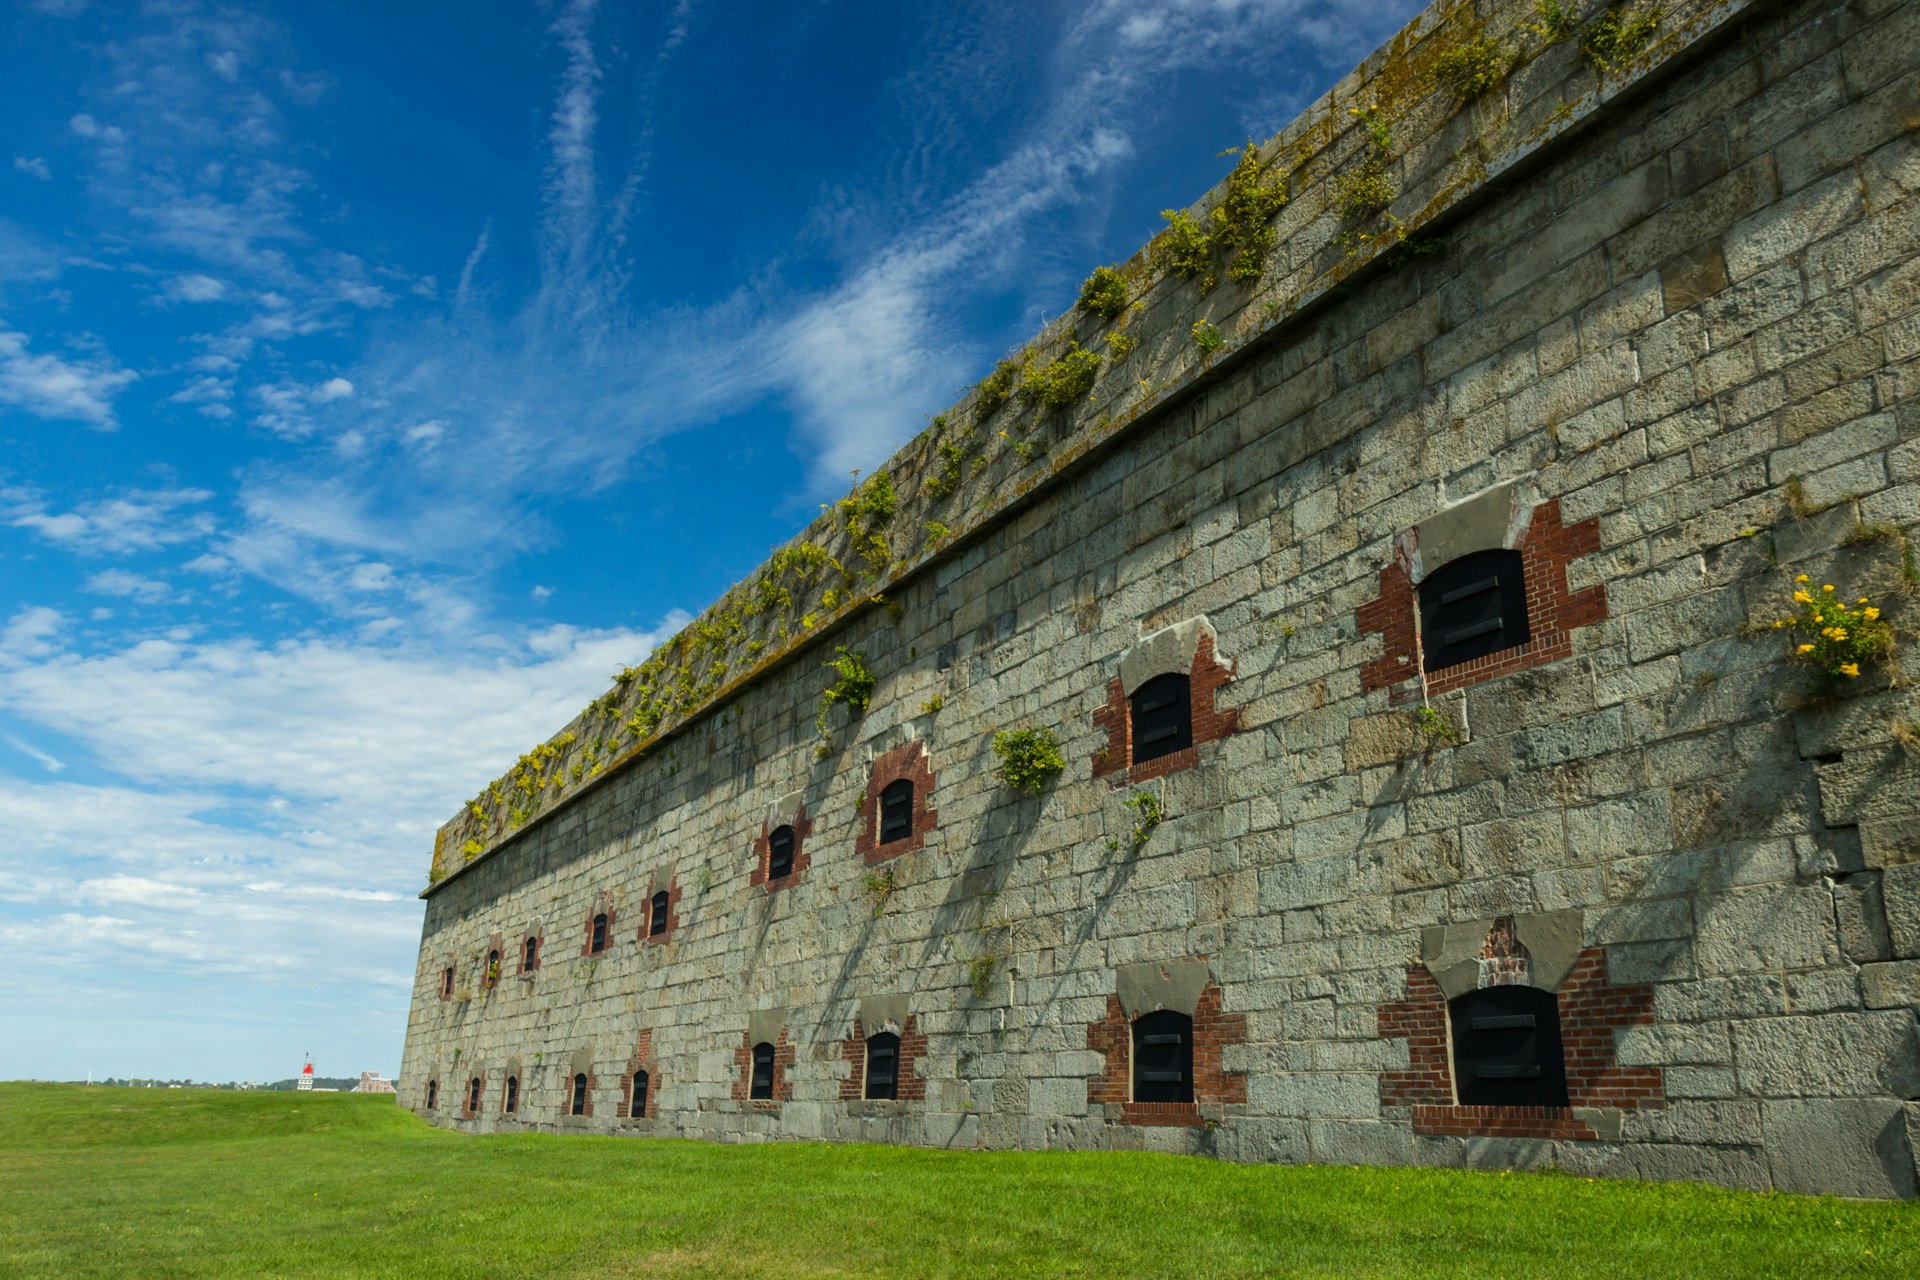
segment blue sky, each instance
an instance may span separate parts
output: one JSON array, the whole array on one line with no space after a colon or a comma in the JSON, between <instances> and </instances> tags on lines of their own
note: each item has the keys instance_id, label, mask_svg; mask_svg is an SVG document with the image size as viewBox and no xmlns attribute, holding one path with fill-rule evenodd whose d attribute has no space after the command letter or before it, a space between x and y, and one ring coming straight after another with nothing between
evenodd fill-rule
<instances>
[{"instance_id":1,"label":"blue sky","mask_svg":"<svg viewBox=\"0 0 1920 1280\"><path fill-rule=\"evenodd\" d=\"M859 469L880 461L1073 297L1091 266L1125 257L1226 172L1220 150L1276 131L1417 11L1408 0L1083 0L1070 4L713 3L213 6L41 0L12 7L0 51L7 154L0 154L0 709L0 1078L127 1074L270 1079L292 1074L310 1050L322 1075L398 1068L433 831L457 806L787 538Z\"/></svg>"}]
</instances>

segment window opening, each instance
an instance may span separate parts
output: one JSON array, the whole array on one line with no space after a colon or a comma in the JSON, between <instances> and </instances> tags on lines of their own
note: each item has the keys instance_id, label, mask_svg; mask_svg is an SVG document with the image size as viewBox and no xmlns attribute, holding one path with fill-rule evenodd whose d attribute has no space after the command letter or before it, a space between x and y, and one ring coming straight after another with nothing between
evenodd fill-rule
<instances>
[{"instance_id":1,"label":"window opening","mask_svg":"<svg viewBox=\"0 0 1920 1280\"><path fill-rule=\"evenodd\" d=\"M508 1114L517 1113L519 1083L517 1076L509 1076L506 1081L503 1107L503 1111Z\"/></svg>"},{"instance_id":2,"label":"window opening","mask_svg":"<svg viewBox=\"0 0 1920 1280\"><path fill-rule=\"evenodd\" d=\"M607 913L598 913L593 917L590 942L590 952L598 953L604 950L606 946L608 923Z\"/></svg>"},{"instance_id":3,"label":"window opening","mask_svg":"<svg viewBox=\"0 0 1920 1280\"><path fill-rule=\"evenodd\" d=\"M453 993L454 983L454 969L451 965L443 970L441 989L442 998L450 997Z\"/></svg>"},{"instance_id":4,"label":"window opening","mask_svg":"<svg viewBox=\"0 0 1920 1280\"><path fill-rule=\"evenodd\" d=\"M584 1115L587 1093L587 1076L583 1073L576 1073L573 1078L570 1105L570 1114L577 1116Z\"/></svg>"},{"instance_id":5,"label":"window opening","mask_svg":"<svg viewBox=\"0 0 1920 1280\"><path fill-rule=\"evenodd\" d=\"M497 984L501 971L501 955L499 949L490 949L487 955L485 971L485 984L490 988Z\"/></svg>"},{"instance_id":6,"label":"window opening","mask_svg":"<svg viewBox=\"0 0 1920 1280\"><path fill-rule=\"evenodd\" d=\"M1133 1099L1138 1102L1193 1102L1193 1030L1191 1016L1176 1011L1164 1010L1144 1015L1133 1023Z\"/></svg>"},{"instance_id":7,"label":"window opening","mask_svg":"<svg viewBox=\"0 0 1920 1280\"><path fill-rule=\"evenodd\" d=\"M879 843L885 844L908 838L912 832L914 785L910 779L899 779L889 784L881 793Z\"/></svg>"},{"instance_id":8,"label":"window opening","mask_svg":"<svg viewBox=\"0 0 1920 1280\"><path fill-rule=\"evenodd\" d=\"M437 1105L437 1080L429 1079L426 1096L426 1109L435 1109Z\"/></svg>"},{"instance_id":9,"label":"window opening","mask_svg":"<svg viewBox=\"0 0 1920 1280\"><path fill-rule=\"evenodd\" d=\"M667 932L668 922L669 894L665 889L653 894L651 901L651 916L649 930L650 936L660 936Z\"/></svg>"},{"instance_id":10,"label":"window opening","mask_svg":"<svg viewBox=\"0 0 1920 1280\"><path fill-rule=\"evenodd\" d=\"M1148 680L1135 691L1131 698L1132 758L1136 764L1193 746L1189 676L1179 673L1167 673Z\"/></svg>"},{"instance_id":11,"label":"window opening","mask_svg":"<svg viewBox=\"0 0 1920 1280\"><path fill-rule=\"evenodd\" d=\"M631 1084L631 1101L629 1111L630 1116L634 1118L644 1118L646 1110L647 1098L649 1086L649 1073L643 1069L634 1073Z\"/></svg>"},{"instance_id":12,"label":"window opening","mask_svg":"<svg viewBox=\"0 0 1920 1280\"><path fill-rule=\"evenodd\" d=\"M1553 993L1527 986L1501 985L1467 993L1449 1003L1456 1089L1460 1105L1565 1107L1569 1105L1558 1002Z\"/></svg>"},{"instance_id":13,"label":"window opening","mask_svg":"<svg viewBox=\"0 0 1920 1280\"><path fill-rule=\"evenodd\" d=\"M523 970L530 971L537 968L538 960L539 940L537 936L529 936L525 941L523 952Z\"/></svg>"},{"instance_id":14,"label":"window opening","mask_svg":"<svg viewBox=\"0 0 1920 1280\"><path fill-rule=\"evenodd\" d=\"M467 1111L476 1113L480 1110L483 1082L479 1077L475 1077L470 1080L467 1102Z\"/></svg>"},{"instance_id":15,"label":"window opening","mask_svg":"<svg viewBox=\"0 0 1920 1280\"><path fill-rule=\"evenodd\" d=\"M772 1043L762 1042L752 1047L752 1070L749 1099L773 1099L773 1082L775 1049Z\"/></svg>"},{"instance_id":16,"label":"window opening","mask_svg":"<svg viewBox=\"0 0 1920 1280\"><path fill-rule=\"evenodd\" d=\"M1464 555L1426 576L1418 588L1424 670L1433 671L1527 643L1530 637L1521 554L1518 550L1493 549Z\"/></svg>"},{"instance_id":17,"label":"window opening","mask_svg":"<svg viewBox=\"0 0 1920 1280\"><path fill-rule=\"evenodd\" d=\"M794 831L791 825L783 825L773 831L769 837L769 857L768 878L775 880L784 878L791 874L794 860Z\"/></svg>"},{"instance_id":18,"label":"window opening","mask_svg":"<svg viewBox=\"0 0 1920 1280\"><path fill-rule=\"evenodd\" d=\"M897 1098L899 1047L899 1035L884 1031L868 1038L864 1097L871 1100L892 1100Z\"/></svg>"}]
</instances>

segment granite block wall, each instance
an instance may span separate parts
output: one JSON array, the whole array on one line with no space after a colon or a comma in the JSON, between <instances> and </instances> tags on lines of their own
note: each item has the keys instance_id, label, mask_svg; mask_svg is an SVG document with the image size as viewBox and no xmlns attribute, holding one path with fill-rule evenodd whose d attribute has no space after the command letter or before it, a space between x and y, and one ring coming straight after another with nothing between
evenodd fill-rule
<instances>
[{"instance_id":1,"label":"granite block wall","mask_svg":"<svg viewBox=\"0 0 1920 1280\"><path fill-rule=\"evenodd\" d=\"M1035 483L1003 486L951 540L902 561L881 608L844 612L604 775L485 845L429 888L400 1101L464 1130L573 1129L736 1140L871 1140L968 1147L1148 1148L1250 1160L1530 1167L1869 1196L1914 1196L1920 1129L1920 690L1883 668L1816 702L1772 627L1799 572L1876 599L1908 627L1920 496L1920 2L1812 0L1674 7L1643 67L1596 74L1573 41L1534 51L1490 101L1406 112L1400 208L1444 254L1344 254L1297 176L1271 284L1158 282L1139 326L1163 376L1130 415L1091 405ZM1504 984L1554 993L1566 1048L1567 1105L1462 1105L1448 1002ZM1489 547L1520 554L1533 636L1475 661L1424 673L1416 594L1427 572ZM1438 4L1280 138L1282 150L1374 96L1436 40L1517 29L1529 6ZM1135 1102L1125 1061L1131 1021L1158 1008L1194 1014L1195 1101ZM1126 701L1145 679L1190 672L1205 728L1178 758L1133 762ZM998 780L992 734L1023 725L1054 730L1068 766L1037 798ZM879 684L864 716L832 708L825 743L814 723L834 644L863 653ZM1432 177L1503 115L1549 121L1462 184ZM863 1097L860 1044L882 1027L902 1036L898 1099ZM879 791L899 776L917 782L911 841L879 842ZM930 447L920 441L892 463L908 514L923 514ZM1208 358L1178 343L1197 315L1217 316L1235 340ZM769 879L767 836L784 823L800 833L793 877ZM778 1045L774 1097L747 1097L753 1044ZM652 895L666 891L671 927L651 932Z\"/></svg>"}]
</instances>

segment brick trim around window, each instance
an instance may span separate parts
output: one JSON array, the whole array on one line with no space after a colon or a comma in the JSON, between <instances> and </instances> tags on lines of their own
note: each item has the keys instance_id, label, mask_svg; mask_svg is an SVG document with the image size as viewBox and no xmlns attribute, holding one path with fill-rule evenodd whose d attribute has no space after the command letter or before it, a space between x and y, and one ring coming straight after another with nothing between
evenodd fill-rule
<instances>
[{"instance_id":1,"label":"brick trim around window","mask_svg":"<svg viewBox=\"0 0 1920 1280\"><path fill-rule=\"evenodd\" d=\"M657 935L651 932L652 920L652 900L661 889L657 880L650 879L646 890L640 924L637 934L637 941L643 945L652 944L663 945L673 940L679 921L677 908L682 895L676 873L669 876L665 888L667 894L666 929Z\"/></svg>"},{"instance_id":2,"label":"brick trim around window","mask_svg":"<svg viewBox=\"0 0 1920 1280\"><path fill-rule=\"evenodd\" d=\"M1248 1081L1245 1072L1227 1072L1223 1065L1223 1047L1246 1042L1245 1016L1224 1014L1222 988L1208 980L1193 1010L1193 1039L1194 1102L1136 1102L1132 1100L1132 1024L1118 996L1108 995L1106 1017L1087 1026L1087 1047L1105 1057L1104 1071L1088 1083L1089 1103L1099 1105L1119 1107L1118 1121L1127 1124L1203 1127L1224 1117L1226 1105L1246 1104Z\"/></svg>"},{"instance_id":3,"label":"brick trim around window","mask_svg":"<svg viewBox=\"0 0 1920 1280\"><path fill-rule=\"evenodd\" d=\"M1202 631L1188 672L1193 745L1136 765L1132 761L1131 696L1118 676L1109 681L1106 704L1092 712L1093 725L1107 733L1107 745L1093 756L1093 777L1117 775L1112 786L1143 782L1197 765L1200 746L1226 737L1238 730L1239 709L1219 710L1216 705L1218 693L1237 675L1237 660L1230 664L1219 663L1212 634Z\"/></svg>"},{"instance_id":4,"label":"brick trim around window","mask_svg":"<svg viewBox=\"0 0 1920 1280\"><path fill-rule=\"evenodd\" d=\"M435 974L434 979L439 998L443 1003L453 999L457 980L457 962L453 956L449 955L442 958L444 962Z\"/></svg>"},{"instance_id":5,"label":"brick trim around window","mask_svg":"<svg viewBox=\"0 0 1920 1280\"><path fill-rule=\"evenodd\" d=\"M853 846L869 866L923 847L925 836L937 826L937 814L930 804L936 782L924 741L917 739L876 757L866 792L857 809L861 824ZM878 842L881 794L887 786L903 778L913 781L914 788L911 833L908 837L883 845Z\"/></svg>"},{"instance_id":6,"label":"brick trim around window","mask_svg":"<svg viewBox=\"0 0 1920 1280\"><path fill-rule=\"evenodd\" d=\"M582 1112L576 1116L572 1111L572 1100L575 1076L582 1073L569 1070L562 1077L562 1098L559 1110L560 1118L564 1120L592 1118L593 1112L593 1101L597 1083L595 1074L590 1070L586 1072L586 1085Z\"/></svg>"},{"instance_id":7,"label":"brick trim around window","mask_svg":"<svg viewBox=\"0 0 1920 1280\"><path fill-rule=\"evenodd\" d=\"M897 1032L899 1038L896 1101L924 1101L926 1094L926 1081L915 1074L914 1064L927 1053L928 1038L917 1029L917 1015L909 1015ZM851 1066L849 1077L839 1084L839 1098L844 1101L864 1101L865 1084L864 1080L868 1034L860 1018L855 1017L852 1037L843 1042L842 1056ZM875 1034L889 1027L874 1028Z\"/></svg>"},{"instance_id":8,"label":"brick trim around window","mask_svg":"<svg viewBox=\"0 0 1920 1280\"><path fill-rule=\"evenodd\" d=\"M1380 1074L1380 1101L1384 1107L1411 1107L1413 1132L1424 1135L1596 1140L1601 1136L1575 1113L1580 1108L1646 1109L1665 1106L1663 1071L1657 1067L1621 1067L1616 1060L1616 1029L1653 1023L1653 987L1645 984L1615 986L1609 981L1605 949L1585 948L1557 990L1569 1107L1456 1105L1452 1076L1448 1000L1424 963L1409 966L1406 999L1378 1008L1378 1035L1408 1040L1409 1068Z\"/></svg>"},{"instance_id":9,"label":"brick trim around window","mask_svg":"<svg viewBox=\"0 0 1920 1280\"><path fill-rule=\"evenodd\" d=\"M583 925L583 941L580 954L583 958L604 954L614 945L617 913L614 906L612 892L603 889L585 914ZM594 918L603 912L607 918L603 947L597 953L593 948Z\"/></svg>"},{"instance_id":10,"label":"brick trim around window","mask_svg":"<svg viewBox=\"0 0 1920 1280\"><path fill-rule=\"evenodd\" d=\"M783 1103L792 1100L792 1089L786 1070L796 1062L796 1050L789 1040L787 1029L783 1027L774 1045L772 1085L773 1099L752 1099L750 1095L753 1066L752 1055L754 1045L751 1031L743 1031L741 1045L736 1051L737 1076L731 1086L732 1100L759 1110L778 1110ZM903 1034L903 1058L905 1038Z\"/></svg>"},{"instance_id":11,"label":"brick trim around window","mask_svg":"<svg viewBox=\"0 0 1920 1280\"><path fill-rule=\"evenodd\" d=\"M635 1050L626 1063L622 1078L620 1099L616 1108L616 1119L632 1121L657 1117L659 1079L653 1056L650 1029L642 1029L637 1033ZM632 1114L633 1080L635 1073L644 1069L648 1074L648 1090L639 1115Z\"/></svg>"},{"instance_id":12,"label":"brick trim around window","mask_svg":"<svg viewBox=\"0 0 1920 1280\"><path fill-rule=\"evenodd\" d=\"M525 976L537 970L540 966L544 949L544 926L541 926L538 932L522 935L518 944L518 975ZM530 937L535 943L533 964L529 965L526 960L526 942Z\"/></svg>"},{"instance_id":13,"label":"brick trim around window","mask_svg":"<svg viewBox=\"0 0 1920 1280\"><path fill-rule=\"evenodd\" d=\"M805 843L813 828L803 804L788 823L770 826L763 820L762 829L754 844L755 866L750 875L750 885L764 887L768 893L798 885L811 861L805 850ZM776 880L770 878L770 836L778 825L790 825L794 831L793 867L788 875Z\"/></svg>"},{"instance_id":14,"label":"brick trim around window","mask_svg":"<svg viewBox=\"0 0 1920 1280\"><path fill-rule=\"evenodd\" d=\"M1572 655L1571 631L1603 621L1610 615L1604 582L1570 593L1566 570L1572 561L1599 550L1598 517L1591 517L1567 528L1562 525L1559 498L1552 498L1533 506L1528 527L1514 548L1522 553L1530 642L1427 673L1426 693L1435 696L1561 660ZM1390 688L1390 702L1403 703L1418 699L1421 656L1417 632L1418 594L1406 566L1397 558L1379 571L1380 595L1356 610L1359 634L1382 633L1384 640L1381 656L1362 664L1362 692Z\"/></svg>"},{"instance_id":15,"label":"brick trim around window","mask_svg":"<svg viewBox=\"0 0 1920 1280\"><path fill-rule=\"evenodd\" d=\"M508 958L502 933L495 932L490 935L486 946L482 953L481 966L481 987L483 991L492 991L506 975L506 963ZM487 958L490 955L495 957L493 967L488 965Z\"/></svg>"},{"instance_id":16,"label":"brick trim around window","mask_svg":"<svg viewBox=\"0 0 1920 1280\"><path fill-rule=\"evenodd\" d=\"M470 1076L463 1080L462 1119L470 1121L478 1119L484 1106L485 1086L485 1075L484 1070L478 1077ZM480 1087L475 1090L473 1082L477 1079Z\"/></svg>"}]
</instances>

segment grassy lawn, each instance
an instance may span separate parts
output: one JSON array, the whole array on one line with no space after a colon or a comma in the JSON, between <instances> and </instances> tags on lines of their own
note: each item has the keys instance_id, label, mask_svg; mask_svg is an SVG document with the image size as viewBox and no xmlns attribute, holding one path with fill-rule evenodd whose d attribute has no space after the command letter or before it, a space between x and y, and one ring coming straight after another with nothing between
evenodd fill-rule
<instances>
[{"instance_id":1,"label":"grassy lawn","mask_svg":"<svg viewBox=\"0 0 1920 1280\"><path fill-rule=\"evenodd\" d=\"M1690 1185L1590 1182L1565 1176L1239 1165L1135 1154L980 1153L798 1143L730 1146L662 1140L515 1135L472 1139L429 1128L385 1099L338 1095L143 1090L0 1084L0 1276L338 1276L444 1277L779 1276L1257 1276L1261 1275L1579 1277L1920 1275L1920 1206L1729 1193Z\"/></svg>"}]
</instances>

